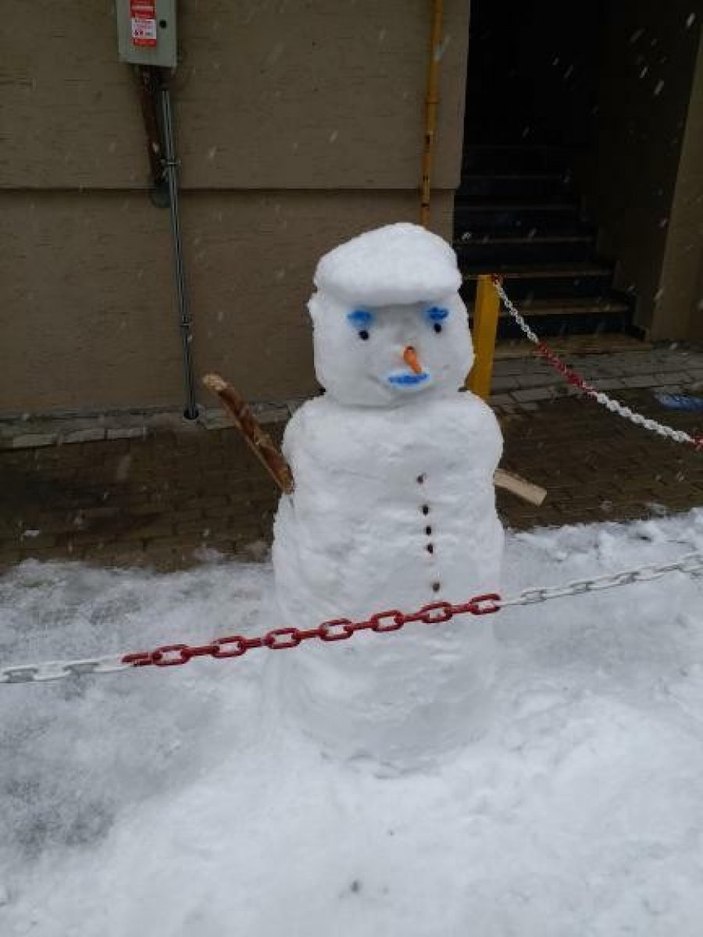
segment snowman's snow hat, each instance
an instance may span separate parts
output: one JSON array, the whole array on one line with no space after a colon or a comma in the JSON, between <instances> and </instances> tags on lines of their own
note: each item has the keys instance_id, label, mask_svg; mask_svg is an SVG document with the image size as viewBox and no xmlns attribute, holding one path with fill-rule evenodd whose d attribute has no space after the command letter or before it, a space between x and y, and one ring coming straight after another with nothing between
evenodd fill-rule
<instances>
[{"instance_id":1,"label":"snowman's snow hat","mask_svg":"<svg viewBox=\"0 0 703 937\"><path fill-rule=\"evenodd\" d=\"M314 278L315 285L320 292L331 294L341 301L355 305L384 306L438 300L458 291L462 281L454 251L442 238L417 225L409 223L396 223L366 232L344 243L323 256L318 263Z\"/></svg>"}]
</instances>

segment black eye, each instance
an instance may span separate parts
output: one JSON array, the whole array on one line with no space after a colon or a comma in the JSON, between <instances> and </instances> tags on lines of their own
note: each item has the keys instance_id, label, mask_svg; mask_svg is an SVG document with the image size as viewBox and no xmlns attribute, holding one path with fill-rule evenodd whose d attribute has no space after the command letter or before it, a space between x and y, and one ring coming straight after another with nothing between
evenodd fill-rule
<instances>
[{"instance_id":1,"label":"black eye","mask_svg":"<svg viewBox=\"0 0 703 937\"><path fill-rule=\"evenodd\" d=\"M369 332L366 330L360 330L358 334L361 339L365 341L369 339Z\"/></svg>"},{"instance_id":2,"label":"black eye","mask_svg":"<svg viewBox=\"0 0 703 937\"><path fill-rule=\"evenodd\" d=\"M439 322L435 322L433 327L436 334L437 333L441 333L442 331L442 326Z\"/></svg>"}]
</instances>

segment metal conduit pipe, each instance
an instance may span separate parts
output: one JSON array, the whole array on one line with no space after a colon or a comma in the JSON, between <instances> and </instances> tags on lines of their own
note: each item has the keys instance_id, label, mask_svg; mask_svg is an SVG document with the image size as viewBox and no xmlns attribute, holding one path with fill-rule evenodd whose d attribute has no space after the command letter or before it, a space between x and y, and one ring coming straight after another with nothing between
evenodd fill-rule
<instances>
[{"instance_id":1,"label":"metal conduit pipe","mask_svg":"<svg viewBox=\"0 0 703 937\"><path fill-rule=\"evenodd\" d=\"M179 314L179 323L182 345L186 404L183 416L190 421L198 418L198 408L195 396L195 386L192 356L192 319L189 308L187 293L181 235L178 196L178 178L177 171L178 163L175 153L173 122L169 87L166 82L162 82L160 88L161 116L165 157L163 161L164 173L168 184L170 217L174 257L174 268Z\"/></svg>"}]
</instances>

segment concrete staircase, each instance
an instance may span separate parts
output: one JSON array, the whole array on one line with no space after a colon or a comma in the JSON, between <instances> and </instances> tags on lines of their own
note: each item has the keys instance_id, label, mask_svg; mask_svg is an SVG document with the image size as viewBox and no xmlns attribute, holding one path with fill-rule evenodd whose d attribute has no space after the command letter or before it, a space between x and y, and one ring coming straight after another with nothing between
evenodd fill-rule
<instances>
[{"instance_id":1,"label":"concrete staircase","mask_svg":"<svg viewBox=\"0 0 703 937\"><path fill-rule=\"evenodd\" d=\"M633 297L616 292L613 287L614 264L597 255L595 227L584 216L565 153L557 148L536 146L486 146L469 148L465 153L461 185L456 195L454 243L465 280L463 293L470 310L473 304L476 276L481 273L502 273L507 291L538 334L563 336L583 334L622 333L630 330ZM499 337L516 337L520 331L504 313L499 324Z\"/></svg>"}]
</instances>

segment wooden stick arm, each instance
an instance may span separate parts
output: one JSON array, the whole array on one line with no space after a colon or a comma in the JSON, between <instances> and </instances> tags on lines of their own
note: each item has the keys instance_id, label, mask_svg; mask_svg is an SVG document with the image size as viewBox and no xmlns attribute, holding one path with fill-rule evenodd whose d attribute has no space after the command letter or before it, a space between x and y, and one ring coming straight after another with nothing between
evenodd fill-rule
<instances>
[{"instance_id":1,"label":"wooden stick arm","mask_svg":"<svg viewBox=\"0 0 703 937\"><path fill-rule=\"evenodd\" d=\"M246 442L282 491L288 494L293 493L294 481L291 469L279 449L255 418L249 406L234 388L218 374L207 374L203 379L204 386L219 397L222 403L228 411L236 428L242 433ZM516 475L499 468L494 474L494 484L537 506L541 505L548 493L542 488Z\"/></svg>"},{"instance_id":2,"label":"wooden stick arm","mask_svg":"<svg viewBox=\"0 0 703 937\"><path fill-rule=\"evenodd\" d=\"M291 493L294 487L292 473L288 464L277 446L255 418L249 406L233 387L218 374L207 374L203 379L204 386L219 397L222 403L228 411L236 428L242 433L247 444L282 491L287 494Z\"/></svg>"},{"instance_id":3,"label":"wooden stick arm","mask_svg":"<svg viewBox=\"0 0 703 937\"><path fill-rule=\"evenodd\" d=\"M545 489L535 484L530 482L518 475L506 471L502 469L497 469L494 475L494 485L499 488L509 491L524 500L536 506L540 506L545 500L547 493Z\"/></svg>"}]
</instances>

